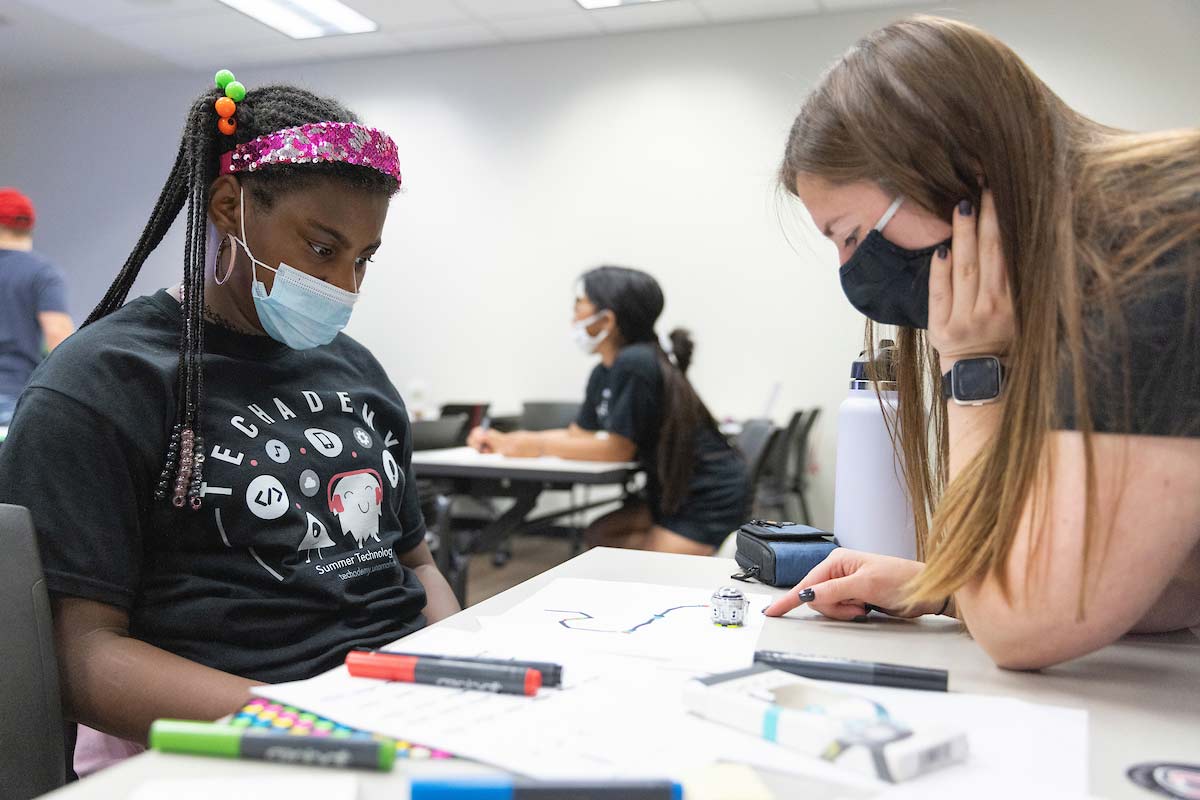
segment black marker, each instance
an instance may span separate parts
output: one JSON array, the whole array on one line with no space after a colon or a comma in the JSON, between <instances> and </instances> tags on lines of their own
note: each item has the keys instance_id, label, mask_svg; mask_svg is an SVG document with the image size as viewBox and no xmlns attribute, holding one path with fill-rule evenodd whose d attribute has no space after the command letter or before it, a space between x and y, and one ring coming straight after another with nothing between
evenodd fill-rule
<instances>
[{"instance_id":1,"label":"black marker","mask_svg":"<svg viewBox=\"0 0 1200 800\"><path fill-rule=\"evenodd\" d=\"M756 651L754 661L794 674L813 679L900 688L934 691L948 691L948 672L944 670L835 658L815 657L776 651Z\"/></svg>"}]
</instances>

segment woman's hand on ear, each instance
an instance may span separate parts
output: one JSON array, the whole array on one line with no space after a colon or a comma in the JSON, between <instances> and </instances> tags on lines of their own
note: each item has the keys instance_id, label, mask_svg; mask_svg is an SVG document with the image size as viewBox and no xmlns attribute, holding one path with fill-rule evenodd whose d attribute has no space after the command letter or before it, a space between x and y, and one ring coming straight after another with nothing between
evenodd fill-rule
<instances>
[{"instance_id":1,"label":"woman's hand on ear","mask_svg":"<svg viewBox=\"0 0 1200 800\"><path fill-rule=\"evenodd\" d=\"M929 322L929 339L942 358L951 360L974 355L1006 355L1010 348L1015 334L1015 319L1012 297L993 197L991 190L984 190L981 209L976 210L965 200L954 210L952 247L939 249L932 259L930 277Z\"/></svg>"}]
</instances>

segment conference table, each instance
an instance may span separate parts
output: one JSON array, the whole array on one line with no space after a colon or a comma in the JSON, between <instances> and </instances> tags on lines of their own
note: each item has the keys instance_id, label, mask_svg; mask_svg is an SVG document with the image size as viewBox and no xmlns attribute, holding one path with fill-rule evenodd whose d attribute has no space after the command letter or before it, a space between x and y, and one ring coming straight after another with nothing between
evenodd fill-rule
<instances>
[{"instance_id":1,"label":"conference table","mask_svg":"<svg viewBox=\"0 0 1200 800\"><path fill-rule=\"evenodd\" d=\"M1200 637L1195 632L1127 637L1095 653L1040 672L1020 672L998 669L953 619L930 617L911 621L872 616L870 623L844 623L808 615L767 619L757 647L949 669L951 691L1007 696L1040 703L1083 709L1088 712L1087 786L1092 797L1146 799L1155 796L1131 783L1124 772L1138 762L1200 762ZM737 567L733 560L596 548L412 636L416 639L441 627L478 631L480 617L500 616L558 577L638 582L708 589L727 583ZM313 768L148 752L49 795L57 800L99 800L126 796L150 780L254 776L293 779L298 773L311 776L330 773ZM403 762L390 774L355 772L360 800L406 800L406 775L489 770L463 761ZM856 794L812 778L768 773L761 776L778 798L814 797L867 798L871 793ZM752 591L778 595L781 590L755 586Z\"/></svg>"}]
</instances>

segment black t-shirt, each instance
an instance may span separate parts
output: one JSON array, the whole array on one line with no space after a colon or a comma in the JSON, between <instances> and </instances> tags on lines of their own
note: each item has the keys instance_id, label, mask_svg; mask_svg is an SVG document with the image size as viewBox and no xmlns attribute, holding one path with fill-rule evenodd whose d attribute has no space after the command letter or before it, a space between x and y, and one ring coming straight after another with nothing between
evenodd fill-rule
<instances>
[{"instance_id":1,"label":"black t-shirt","mask_svg":"<svg viewBox=\"0 0 1200 800\"><path fill-rule=\"evenodd\" d=\"M422 626L425 592L414 573L397 559L423 541L424 527L410 470L411 436L404 404L380 365L363 346L343 334L323 348L296 352L266 337L244 335L206 325L203 509L179 512L154 497L174 417L179 304L165 292L137 299L71 337L38 368L21 399L7 440L0 449L0 501L29 506L37 527L48 586L52 592L100 601L128 610L132 636L199 663L267 683L305 678L337 665L352 646L381 646Z\"/></svg>"},{"instance_id":2,"label":"black t-shirt","mask_svg":"<svg viewBox=\"0 0 1200 800\"><path fill-rule=\"evenodd\" d=\"M662 490L658 474L659 455L658 448L663 419L663 377L655 346L648 343L638 343L622 348L611 368L601 363L594 368L589 378L585 398L576 421L577 425L586 430L611 432L631 440L637 448L637 457L647 476L647 492L652 510L657 518L661 512L660 506ZM693 492L711 485L743 481L742 469L731 448L721 435L707 426L701 426L696 432L693 449L693 474L689 486ZM685 501L680 513L686 513L689 504Z\"/></svg>"},{"instance_id":3,"label":"black t-shirt","mask_svg":"<svg viewBox=\"0 0 1200 800\"><path fill-rule=\"evenodd\" d=\"M1123 300L1115 318L1098 308L1087 309L1084 320L1085 364L1090 409L1096 432L1185 437L1200 437L1200 243L1188 248L1180 248L1131 283L1122 293ZM1061 360L1057 428L1072 430L1077 428L1069 362L1065 354Z\"/></svg>"}]
</instances>

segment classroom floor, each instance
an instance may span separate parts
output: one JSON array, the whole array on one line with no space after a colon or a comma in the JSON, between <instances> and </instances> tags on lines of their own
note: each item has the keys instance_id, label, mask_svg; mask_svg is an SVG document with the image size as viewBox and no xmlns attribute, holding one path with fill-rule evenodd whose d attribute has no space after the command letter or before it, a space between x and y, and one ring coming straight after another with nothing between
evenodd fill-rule
<instances>
[{"instance_id":1,"label":"classroom floor","mask_svg":"<svg viewBox=\"0 0 1200 800\"><path fill-rule=\"evenodd\" d=\"M468 606L473 605L499 593L566 561L571 557L571 544L568 540L538 536L516 536L512 541L513 554L511 560L501 568L493 566L490 553L481 553L471 557L468 575Z\"/></svg>"}]
</instances>

